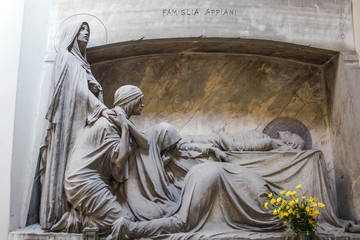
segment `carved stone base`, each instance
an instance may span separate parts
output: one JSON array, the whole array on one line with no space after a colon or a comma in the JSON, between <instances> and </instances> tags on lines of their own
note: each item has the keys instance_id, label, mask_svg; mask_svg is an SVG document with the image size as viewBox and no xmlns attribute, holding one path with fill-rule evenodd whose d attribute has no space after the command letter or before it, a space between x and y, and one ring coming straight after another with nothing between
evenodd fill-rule
<instances>
[{"instance_id":1,"label":"carved stone base","mask_svg":"<svg viewBox=\"0 0 360 240\"><path fill-rule=\"evenodd\" d=\"M8 236L8 240L82 240L82 234L68 233L59 233L47 232L41 229L40 225L39 224L35 224L25 228L17 230L10 232Z\"/></svg>"},{"instance_id":2,"label":"carved stone base","mask_svg":"<svg viewBox=\"0 0 360 240\"><path fill-rule=\"evenodd\" d=\"M9 233L8 240L82 240L82 234L66 233L60 233L46 232L40 229L40 225L36 224L19 230L13 231ZM269 240L291 240L295 239L291 231L285 232L257 233L244 231L236 238L230 238L236 240L254 240L258 239ZM360 240L360 234L347 233L340 230L332 232L326 231L318 231L316 234L317 240ZM228 239L225 234L222 236L217 236L216 239ZM101 238L100 240L105 240L105 238Z\"/></svg>"}]
</instances>

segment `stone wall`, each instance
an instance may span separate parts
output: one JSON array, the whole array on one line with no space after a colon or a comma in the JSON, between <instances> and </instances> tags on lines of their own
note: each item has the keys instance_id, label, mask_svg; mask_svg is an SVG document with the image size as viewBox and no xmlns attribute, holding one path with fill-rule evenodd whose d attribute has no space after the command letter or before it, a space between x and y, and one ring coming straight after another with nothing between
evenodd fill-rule
<instances>
[{"instance_id":1,"label":"stone wall","mask_svg":"<svg viewBox=\"0 0 360 240\"><path fill-rule=\"evenodd\" d=\"M14 136L11 166L10 223L10 230L12 230L25 225L29 208L29 203L36 167L38 160L39 148L43 142L46 125L44 114L48 105L48 97L50 93L50 78L53 64L46 63L44 59L47 52L46 47L48 40L47 29L49 22L50 12L44 11L44 9L50 9L51 1L44 0L38 1L27 0L24 4L25 8L24 13L21 17L22 24L21 39L21 49L18 66L18 73L16 97L15 126L13 130Z\"/></svg>"},{"instance_id":2,"label":"stone wall","mask_svg":"<svg viewBox=\"0 0 360 240\"><path fill-rule=\"evenodd\" d=\"M328 80L327 84L329 117L332 141L332 149L334 156L338 204L339 216L344 219L348 219L359 220L360 216L360 208L358 204L360 197L360 178L359 174L360 170L359 163L360 150L359 146L360 136L360 103L360 99L358 95L359 90L359 77L360 71L358 61L355 61L357 55L346 53L342 53L340 57L333 60L325 67L325 75ZM333 66L339 66L335 72Z\"/></svg>"},{"instance_id":3,"label":"stone wall","mask_svg":"<svg viewBox=\"0 0 360 240\"><path fill-rule=\"evenodd\" d=\"M0 124L1 128L0 133L0 146L1 160L0 177L1 187L0 210L0 239L7 239L9 227L10 207L10 184L14 133L15 107L17 85L19 60L21 43L22 21L23 16L24 0L20 0L9 4L11 2L2 3L0 10L0 30L3 37L0 38L0 51L3 57L0 58L1 74L0 82L2 86L0 89L0 104L1 112Z\"/></svg>"},{"instance_id":4,"label":"stone wall","mask_svg":"<svg viewBox=\"0 0 360 240\"><path fill-rule=\"evenodd\" d=\"M360 1L353 0L352 2L353 14L354 35L356 50L358 56L360 56Z\"/></svg>"}]
</instances>

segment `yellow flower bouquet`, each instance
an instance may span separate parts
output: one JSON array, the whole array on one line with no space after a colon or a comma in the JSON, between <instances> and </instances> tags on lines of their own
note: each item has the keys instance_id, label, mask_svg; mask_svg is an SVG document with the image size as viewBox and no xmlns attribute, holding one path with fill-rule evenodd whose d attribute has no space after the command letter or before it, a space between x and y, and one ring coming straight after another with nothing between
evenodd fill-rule
<instances>
[{"instance_id":1,"label":"yellow flower bouquet","mask_svg":"<svg viewBox=\"0 0 360 240\"><path fill-rule=\"evenodd\" d=\"M326 206L322 203L316 203L316 198L311 197L307 198L303 195L301 183L296 188L300 190L302 194L299 198L296 191L282 191L276 198L274 193L270 193L268 197L270 201L265 203L265 208L267 209L272 208L273 214L278 216L283 223L288 224L294 233L305 232L308 234L313 231L316 231L318 220L318 216L320 213L317 208L322 208Z\"/></svg>"}]
</instances>

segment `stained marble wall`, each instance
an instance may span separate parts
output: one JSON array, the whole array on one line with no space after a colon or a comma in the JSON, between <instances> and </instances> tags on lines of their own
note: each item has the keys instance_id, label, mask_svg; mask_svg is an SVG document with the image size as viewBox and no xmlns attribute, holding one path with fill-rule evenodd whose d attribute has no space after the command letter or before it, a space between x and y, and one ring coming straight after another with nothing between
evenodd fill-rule
<instances>
[{"instance_id":1,"label":"stained marble wall","mask_svg":"<svg viewBox=\"0 0 360 240\"><path fill-rule=\"evenodd\" d=\"M106 105L111 106L113 101L113 94L117 88L125 84L139 85L145 95L143 116L135 121L145 129L159 121L167 121L173 124L182 134L199 134L210 131L218 125L225 126L230 131L235 131L241 129L253 129L261 131L266 124L275 118L285 116L297 118L312 130L317 127L326 128L325 118L326 114L325 105L326 101L322 81L322 73L319 67L308 65L254 56L243 56L228 54L175 54L166 56L160 55L129 58L105 64L99 64L92 68L104 88Z\"/></svg>"}]
</instances>

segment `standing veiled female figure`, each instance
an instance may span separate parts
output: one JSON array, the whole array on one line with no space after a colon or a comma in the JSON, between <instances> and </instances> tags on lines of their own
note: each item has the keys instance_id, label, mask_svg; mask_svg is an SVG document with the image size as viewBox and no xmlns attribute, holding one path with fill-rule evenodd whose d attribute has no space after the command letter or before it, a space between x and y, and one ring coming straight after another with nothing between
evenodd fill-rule
<instances>
[{"instance_id":1,"label":"standing veiled female figure","mask_svg":"<svg viewBox=\"0 0 360 240\"><path fill-rule=\"evenodd\" d=\"M49 122L47 133L45 146L41 148L42 156L42 168L40 172L41 177L42 189L40 212L40 223L43 229L49 229L52 225L58 221L67 209L63 188L64 184L64 176L68 160L74 147L75 140L79 137L87 125L93 124L101 115L107 116L112 112L103 104L102 89L100 85L92 74L89 64L86 59L86 47L89 39L90 31L88 23L83 22L74 25L65 30L62 35L57 56L54 65L52 79L55 84L55 89L46 117Z\"/></svg>"}]
</instances>

